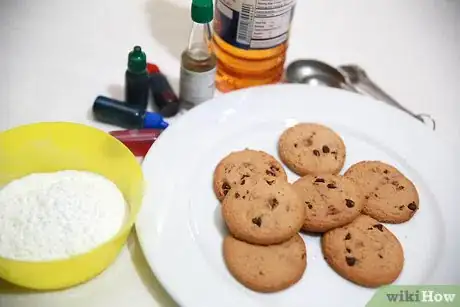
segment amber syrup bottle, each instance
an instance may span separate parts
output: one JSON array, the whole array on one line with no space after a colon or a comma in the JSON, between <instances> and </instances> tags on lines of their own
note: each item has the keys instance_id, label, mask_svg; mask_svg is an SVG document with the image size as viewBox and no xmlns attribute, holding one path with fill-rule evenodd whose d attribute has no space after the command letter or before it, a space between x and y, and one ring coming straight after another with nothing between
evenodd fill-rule
<instances>
[{"instance_id":1,"label":"amber syrup bottle","mask_svg":"<svg viewBox=\"0 0 460 307\"><path fill-rule=\"evenodd\" d=\"M216 13L213 24L214 31L213 36L213 48L218 61L217 67L216 86L218 90L225 92L253 86L277 83L282 79L288 44L290 27L294 12L296 0L261 0L257 1L249 0L234 1L216 0Z\"/></svg>"}]
</instances>

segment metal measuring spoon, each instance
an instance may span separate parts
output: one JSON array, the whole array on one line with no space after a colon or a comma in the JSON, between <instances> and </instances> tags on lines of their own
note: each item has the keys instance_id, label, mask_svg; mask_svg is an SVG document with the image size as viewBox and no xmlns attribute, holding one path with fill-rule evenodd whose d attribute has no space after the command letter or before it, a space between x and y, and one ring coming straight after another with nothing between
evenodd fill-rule
<instances>
[{"instance_id":1,"label":"metal measuring spoon","mask_svg":"<svg viewBox=\"0 0 460 307\"><path fill-rule=\"evenodd\" d=\"M305 59L303 60L298 60L293 62L287 67L285 77L286 81L290 83L300 83L315 86L325 86L343 89L355 92L357 92L354 88L349 86L345 78L339 70L323 62Z\"/></svg>"},{"instance_id":2,"label":"metal measuring spoon","mask_svg":"<svg viewBox=\"0 0 460 307\"><path fill-rule=\"evenodd\" d=\"M360 93L369 95L378 100L383 101L409 114L425 124L430 125L434 131L436 127L436 121L428 114L416 114L406 108L386 93L369 78L364 70L360 67L356 65L343 65L339 67L339 71L346 77L347 83L355 87Z\"/></svg>"},{"instance_id":3,"label":"metal measuring spoon","mask_svg":"<svg viewBox=\"0 0 460 307\"><path fill-rule=\"evenodd\" d=\"M316 86L326 86L343 89L354 92L368 95L376 99L387 103L407 113L425 124L431 124L433 131L435 128L435 121L427 114L416 114L404 107L378 87L376 84L371 81L362 69L355 65L344 65L337 69L321 61L306 59L293 61L286 69L285 78L288 83L301 83Z\"/></svg>"}]
</instances>

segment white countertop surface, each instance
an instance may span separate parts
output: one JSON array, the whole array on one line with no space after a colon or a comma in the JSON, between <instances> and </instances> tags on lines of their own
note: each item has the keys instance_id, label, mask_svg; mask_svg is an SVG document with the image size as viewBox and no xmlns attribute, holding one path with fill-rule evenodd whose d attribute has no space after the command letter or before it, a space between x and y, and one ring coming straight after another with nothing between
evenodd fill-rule
<instances>
[{"instance_id":1,"label":"white countertop surface","mask_svg":"<svg viewBox=\"0 0 460 307\"><path fill-rule=\"evenodd\" d=\"M134 45L142 45L150 61L158 64L177 90L179 73L179 55L186 44L189 30L189 0L146 0L114 1L94 0L2 0L0 4L0 56L4 71L0 75L0 131L22 124L41 121L73 121L93 125L108 131L117 128L95 122L91 119L90 110L94 98L101 94L121 99L123 95L123 83L127 54ZM333 65L356 63L363 67L371 78L405 106L417 113L429 113L436 119L438 128L435 133L455 146L460 146L460 125L457 119L460 114L460 0L298 0L292 31L288 56L288 62L298 58L317 58ZM84 285L60 292L36 293L16 288L0 281L0 307L64 306L68 307L125 306L135 304L136 307L175 306L148 268L134 233L117 261L101 275Z\"/></svg>"}]
</instances>

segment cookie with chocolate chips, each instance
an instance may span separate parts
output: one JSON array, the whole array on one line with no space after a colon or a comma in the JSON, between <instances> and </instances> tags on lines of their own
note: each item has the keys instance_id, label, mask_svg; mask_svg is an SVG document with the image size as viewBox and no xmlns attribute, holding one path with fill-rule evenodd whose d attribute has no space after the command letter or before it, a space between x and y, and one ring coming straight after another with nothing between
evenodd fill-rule
<instances>
[{"instance_id":1,"label":"cookie with chocolate chips","mask_svg":"<svg viewBox=\"0 0 460 307\"><path fill-rule=\"evenodd\" d=\"M319 174L326 173L335 174L339 173L343 166L345 161L346 153L345 145L340 136L331 129L322 125L310 123L302 123L294 126L283 132L279 139L278 146L278 152L283 163L290 169L297 174L303 176L309 174Z\"/></svg>"},{"instance_id":2,"label":"cookie with chocolate chips","mask_svg":"<svg viewBox=\"0 0 460 307\"><path fill-rule=\"evenodd\" d=\"M241 283L250 289L260 292L276 292L287 288L293 285L299 281L303 275L307 264L306 246L302 238L297 233L294 237L280 244L267 246L254 245L238 240L231 236L227 236L224 240L223 247L224 258L226 265L233 276Z\"/></svg>"},{"instance_id":3,"label":"cookie with chocolate chips","mask_svg":"<svg viewBox=\"0 0 460 307\"><path fill-rule=\"evenodd\" d=\"M291 184L282 179L278 179L270 183L261 177L259 180L243 186L239 185L233 188L224 199L222 206L222 212L223 218L231 234L238 239L254 244L267 245L280 243L287 240L296 234L301 228L305 218L305 207L297 194Z\"/></svg>"},{"instance_id":4,"label":"cookie with chocolate chips","mask_svg":"<svg viewBox=\"0 0 460 307\"><path fill-rule=\"evenodd\" d=\"M345 176L357 183L361 189L364 202L363 213L368 215L376 219L381 222L394 223L402 223L411 219L419 208L419 198L417 190L414 184L406 177L394 167L385 163L378 161L364 161L353 165L345 172Z\"/></svg>"},{"instance_id":5,"label":"cookie with chocolate chips","mask_svg":"<svg viewBox=\"0 0 460 307\"><path fill-rule=\"evenodd\" d=\"M305 220L302 228L304 231L317 232L324 232L334 228L342 226L351 222L360 214L362 207L362 202L358 188L354 182L347 178L339 175L324 174L322 175L308 175L300 178L292 185L303 202L306 209Z\"/></svg>"},{"instance_id":6,"label":"cookie with chocolate chips","mask_svg":"<svg viewBox=\"0 0 460 307\"><path fill-rule=\"evenodd\" d=\"M219 162L214 172L213 188L216 195L219 200L223 200L232 188L245 185L247 180L262 178L269 183L274 181L276 179L281 179L287 182L287 176L285 171L281 164L272 156L262 151L246 149L241 151L232 152Z\"/></svg>"},{"instance_id":7,"label":"cookie with chocolate chips","mask_svg":"<svg viewBox=\"0 0 460 307\"><path fill-rule=\"evenodd\" d=\"M390 284L396 280L402 271L404 263L404 258L403 249L399 241L394 234L376 220L366 215L361 215L348 225L328 231L322 237L321 243L323 254L330 267L343 277L359 285L367 287L378 287L384 285Z\"/></svg>"}]
</instances>

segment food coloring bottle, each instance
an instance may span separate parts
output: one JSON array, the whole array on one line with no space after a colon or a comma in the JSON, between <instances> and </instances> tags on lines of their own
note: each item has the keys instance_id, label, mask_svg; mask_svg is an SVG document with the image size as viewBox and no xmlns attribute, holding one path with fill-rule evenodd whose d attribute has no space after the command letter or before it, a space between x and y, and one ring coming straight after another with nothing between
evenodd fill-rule
<instances>
[{"instance_id":1,"label":"food coloring bottle","mask_svg":"<svg viewBox=\"0 0 460 307\"><path fill-rule=\"evenodd\" d=\"M145 54L139 46L135 46L133 50L129 53L128 58L128 67L125 74L125 101L130 105L146 109L148 104L149 88L149 78L148 73L146 67L147 67L146 56Z\"/></svg>"},{"instance_id":2,"label":"food coloring bottle","mask_svg":"<svg viewBox=\"0 0 460 307\"><path fill-rule=\"evenodd\" d=\"M163 117L157 113L145 111L142 107L129 105L126 103L118 101L117 100L102 96L98 96L94 102L93 107L93 113L95 118L99 121L125 128L130 129L150 128L155 129L165 129L168 127L168 123L164 121Z\"/></svg>"},{"instance_id":3,"label":"food coloring bottle","mask_svg":"<svg viewBox=\"0 0 460 307\"><path fill-rule=\"evenodd\" d=\"M150 81L150 89L153 101L160 114L165 117L170 117L175 116L179 112L180 106L180 101L174 92L172 88L165 75L161 73L158 67L154 64L147 64L147 69L149 73Z\"/></svg>"}]
</instances>

